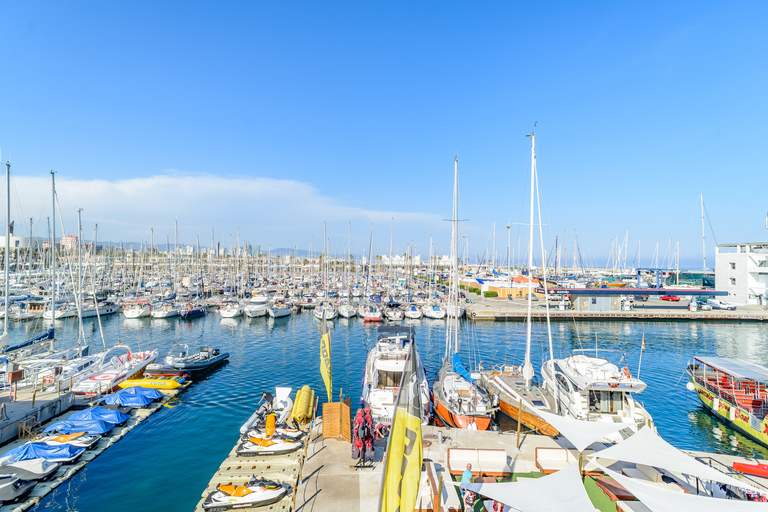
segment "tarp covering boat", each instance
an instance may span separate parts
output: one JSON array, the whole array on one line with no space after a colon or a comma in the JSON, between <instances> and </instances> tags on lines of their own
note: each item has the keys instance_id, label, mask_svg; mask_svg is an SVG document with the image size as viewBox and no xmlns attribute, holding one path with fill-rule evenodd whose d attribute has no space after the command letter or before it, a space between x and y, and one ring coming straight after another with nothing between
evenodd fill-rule
<instances>
[{"instance_id":1,"label":"tarp covering boat","mask_svg":"<svg viewBox=\"0 0 768 512\"><path fill-rule=\"evenodd\" d=\"M128 420L129 415L119 411L107 409L100 407L95 407L75 413L68 418L69 421L90 420L101 420L101 421L113 424L120 424Z\"/></svg>"},{"instance_id":2,"label":"tarp covering boat","mask_svg":"<svg viewBox=\"0 0 768 512\"><path fill-rule=\"evenodd\" d=\"M78 447L67 444L52 446L41 443L36 443L32 442L13 449L3 454L0 458L5 461L19 461L36 459L55 460L68 460L74 458L86 449L82 447Z\"/></svg>"},{"instance_id":3,"label":"tarp covering boat","mask_svg":"<svg viewBox=\"0 0 768 512\"><path fill-rule=\"evenodd\" d=\"M104 434L110 431L114 426L114 424L99 420L90 419L92 420L78 420L72 421L66 420L55 423L44 430L44 432L58 432L64 434L80 433L84 432L90 434Z\"/></svg>"},{"instance_id":4,"label":"tarp covering boat","mask_svg":"<svg viewBox=\"0 0 768 512\"><path fill-rule=\"evenodd\" d=\"M466 369L461 362L460 358L458 354L454 354L452 362L452 370L466 379L471 383L474 383L474 380Z\"/></svg>"},{"instance_id":5,"label":"tarp covering boat","mask_svg":"<svg viewBox=\"0 0 768 512\"><path fill-rule=\"evenodd\" d=\"M144 396L153 400L159 399L163 397L162 393L156 389L151 388L147 388L137 386L128 388L119 391L114 394L129 395L139 395Z\"/></svg>"},{"instance_id":6,"label":"tarp covering boat","mask_svg":"<svg viewBox=\"0 0 768 512\"><path fill-rule=\"evenodd\" d=\"M143 407L151 403L154 399L140 394L126 394L119 392L103 397L99 404L114 405L122 407ZM128 389L134 389L133 387Z\"/></svg>"}]
</instances>

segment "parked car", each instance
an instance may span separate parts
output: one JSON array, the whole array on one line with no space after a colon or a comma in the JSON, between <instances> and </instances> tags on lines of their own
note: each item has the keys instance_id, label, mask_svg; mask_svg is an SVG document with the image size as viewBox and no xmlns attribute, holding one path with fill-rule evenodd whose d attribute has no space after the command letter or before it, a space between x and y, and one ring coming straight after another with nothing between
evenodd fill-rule
<instances>
[{"instance_id":1,"label":"parked car","mask_svg":"<svg viewBox=\"0 0 768 512\"><path fill-rule=\"evenodd\" d=\"M736 310L736 306L723 300L715 298L711 298L707 300L707 304L711 306L713 309Z\"/></svg>"},{"instance_id":2,"label":"parked car","mask_svg":"<svg viewBox=\"0 0 768 512\"><path fill-rule=\"evenodd\" d=\"M661 296L661 299L667 301L679 302L680 301L680 297L671 295L665 295Z\"/></svg>"},{"instance_id":3,"label":"parked car","mask_svg":"<svg viewBox=\"0 0 768 512\"><path fill-rule=\"evenodd\" d=\"M706 301L696 301L698 309L704 311L710 311L713 309L712 306L707 304Z\"/></svg>"}]
</instances>

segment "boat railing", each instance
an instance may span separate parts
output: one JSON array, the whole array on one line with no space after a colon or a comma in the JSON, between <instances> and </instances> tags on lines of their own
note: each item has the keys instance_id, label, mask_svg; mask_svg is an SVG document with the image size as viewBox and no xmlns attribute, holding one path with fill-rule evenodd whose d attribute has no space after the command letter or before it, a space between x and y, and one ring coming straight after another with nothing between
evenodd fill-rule
<instances>
[{"instance_id":1,"label":"boat railing","mask_svg":"<svg viewBox=\"0 0 768 512\"><path fill-rule=\"evenodd\" d=\"M758 482L746 474L736 471L726 464L709 456L696 456L695 459L700 462L709 466L725 474L733 477L739 480L749 482L754 487L760 489L765 488L764 484ZM743 492L742 489L731 487L731 490L735 492ZM742 495L742 499L746 499L746 495Z\"/></svg>"}]
</instances>

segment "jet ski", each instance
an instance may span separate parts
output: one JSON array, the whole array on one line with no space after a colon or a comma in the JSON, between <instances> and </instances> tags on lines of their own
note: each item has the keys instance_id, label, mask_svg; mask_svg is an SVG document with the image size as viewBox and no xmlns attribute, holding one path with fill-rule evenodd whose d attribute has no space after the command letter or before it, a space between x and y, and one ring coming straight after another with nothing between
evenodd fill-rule
<instances>
[{"instance_id":1,"label":"jet ski","mask_svg":"<svg viewBox=\"0 0 768 512\"><path fill-rule=\"evenodd\" d=\"M14 474L18 477L24 480L35 480L40 481L45 480L53 476L61 465L59 462L53 462L39 458L28 460L19 461L0 466L0 474Z\"/></svg>"},{"instance_id":2,"label":"jet ski","mask_svg":"<svg viewBox=\"0 0 768 512\"><path fill-rule=\"evenodd\" d=\"M274 426L274 433L291 439L298 440L302 439L305 435L305 432L284 424ZM266 432L265 426L261 425L255 425L249 432L241 437L244 440L250 437L256 437L265 436Z\"/></svg>"},{"instance_id":3,"label":"jet ski","mask_svg":"<svg viewBox=\"0 0 768 512\"><path fill-rule=\"evenodd\" d=\"M204 510L214 512L221 512L236 509L262 507L278 502L286 496L291 488L289 485L276 482L253 476L246 486L226 485L218 485L217 490L210 493L202 504Z\"/></svg>"},{"instance_id":4,"label":"jet ski","mask_svg":"<svg viewBox=\"0 0 768 512\"><path fill-rule=\"evenodd\" d=\"M24 496L36 485L35 481L24 480L19 478L15 475L5 474L7 475L0 475L0 503L5 503L17 501Z\"/></svg>"},{"instance_id":5,"label":"jet ski","mask_svg":"<svg viewBox=\"0 0 768 512\"><path fill-rule=\"evenodd\" d=\"M44 459L53 462L71 463L79 457L86 449L82 447L77 447L66 444L55 446L49 446L43 443L37 442L30 442L6 452L0 458L0 464L8 464L26 460L39 459Z\"/></svg>"},{"instance_id":6,"label":"jet ski","mask_svg":"<svg viewBox=\"0 0 768 512\"><path fill-rule=\"evenodd\" d=\"M283 455L297 450L303 447L303 443L295 439L276 433L272 437L260 436L249 437L236 446L236 455L248 457L270 455Z\"/></svg>"},{"instance_id":7,"label":"jet ski","mask_svg":"<svg viewBox=\"0 0 768 512\"><path fill-rule=\"evenodd\" d=\"M91 448L94 445L101 439L101 435L90 434L83 432L74 432L76 433L58 435L54 433L44 434L33 441L44 443L49 446L56 446L66 444L87 449Z\"/></svg>"}]
</instances>

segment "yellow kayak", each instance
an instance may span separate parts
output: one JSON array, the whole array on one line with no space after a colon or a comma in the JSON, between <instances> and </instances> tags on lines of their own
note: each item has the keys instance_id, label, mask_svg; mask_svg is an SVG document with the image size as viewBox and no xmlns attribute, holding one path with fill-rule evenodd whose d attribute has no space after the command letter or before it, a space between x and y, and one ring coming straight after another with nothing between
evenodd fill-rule
<instances>
[{"instance_id":1,"label":"yellow kayak","mask_svg":"<svg viewBox=\"0 0 768 512\"><path fill-rule=\"evenodd\" d=\"M185 381L185 377L176 375L157 375L155 376L144 376L143 378L135 379L129 379L118 384L119 387L124 389L127 388L137 386L148 388L171 390L179 387L183 385Z\"/></svg>"}]
</instances>

